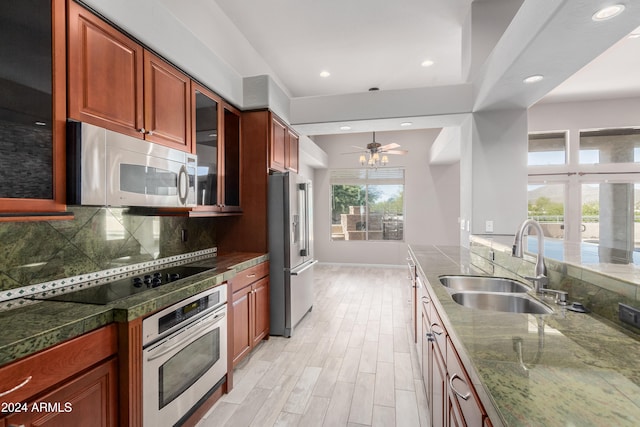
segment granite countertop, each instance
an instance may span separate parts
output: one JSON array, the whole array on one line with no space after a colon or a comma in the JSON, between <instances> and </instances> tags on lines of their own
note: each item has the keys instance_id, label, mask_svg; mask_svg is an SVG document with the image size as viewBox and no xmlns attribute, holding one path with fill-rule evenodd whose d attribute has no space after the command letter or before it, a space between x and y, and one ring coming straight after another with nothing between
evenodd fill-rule
<instances>
[{"instance_id":1,"label":"granite countertop","mask_svg":"<svg viewBox=\"0 0 640 427\"><path fill-rule=\"evenodd\" d=\"M555 312L549 315L534 315L476 310L456 304L438 278L442 274L483 274L471 265L469 252L465 248L410 245L410 249L418 261L418 267L427 281L430 292L437 297L434 303L487 412L494 425L521 426L640 426L640 339L624 332L594 315L572 312L545 299ZM521 362L518 351L520 347L522 356Z\"/></svg>"},{"instance_id":2,"label":"granite countertop","mask_svg":"<svg viewBox=\"0 0 640 427\"><path fill-rule=\"evenodd\" d=\"M50 301L42 301L0 313L0 328L3 332L0 336L0 366L113 322L128 322L184 299L199 292L221 284L232 277L238 272L268 260L268 254L238 252L221 255L210 259L199 261L198 265L215 267L214 271L205 271L149 291L140 293L107 305L99 305Z\"/></svg>"}]
</instances>

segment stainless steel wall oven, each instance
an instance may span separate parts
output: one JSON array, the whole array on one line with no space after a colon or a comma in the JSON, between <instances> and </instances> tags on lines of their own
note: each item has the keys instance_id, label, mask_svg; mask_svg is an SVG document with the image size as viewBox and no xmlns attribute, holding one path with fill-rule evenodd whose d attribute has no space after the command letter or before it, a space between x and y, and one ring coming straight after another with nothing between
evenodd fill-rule
<instances>
[{"instance_id":1,"label":"stainless steel wall oven","mask_svg":"<svg viewBox=\"0 0 640 427\"><path fill-rule=\"evenodd\" d=\"M184 420L199 403L209 397L224 381L227 365L227 292L225 286L219 286L193 296L150 316L143 320L143 426L172 426Z\"/></svg>"}]
</instances>

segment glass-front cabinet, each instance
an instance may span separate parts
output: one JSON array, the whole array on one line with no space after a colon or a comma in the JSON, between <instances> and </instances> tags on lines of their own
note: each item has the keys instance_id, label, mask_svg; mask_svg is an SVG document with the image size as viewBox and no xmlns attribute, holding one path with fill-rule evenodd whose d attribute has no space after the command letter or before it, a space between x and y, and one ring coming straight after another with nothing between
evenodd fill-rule
<instances>
[{"instance_id":1,"label":"glass-front cabinet","mask_svg":"<svg viewBox=\"0 0 640 427\"><path fill-rule=\"evenodd\" d=\"M55 214L65 211L64 143L65 139L66 103L65 31L65 0L24 0L0 2L0 58L0 143L0 220L20 219L27 217L51 219L45 213Z\"/></svg>"},{"instance_id":2,"label":"glass-front cabinet","mask_svg":"<svg viewBox=\"0 0 640 427\"><path fill-rule=\"evenodd\" d=\"M197 206L193 210L193 216L205 215L209 213L227 213L231 214L241 212L240 201L240 114L238 110L227 104L218 96L206 88L193 82L192 103L194 114L192 113L194 150L198 157L197 186Z\"/></svg>"}]
</instances>

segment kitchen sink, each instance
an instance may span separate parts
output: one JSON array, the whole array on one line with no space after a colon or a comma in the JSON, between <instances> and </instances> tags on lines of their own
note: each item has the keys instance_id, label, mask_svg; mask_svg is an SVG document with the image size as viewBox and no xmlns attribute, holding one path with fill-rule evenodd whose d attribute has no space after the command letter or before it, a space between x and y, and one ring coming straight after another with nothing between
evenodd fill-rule
<instances>
[{"instance_id":1,"label":"kitchen sink","mask_svg":"<svg viewBox=\"0 0 640 427\"><path fill-rule=\"evenodd\" d=\"M440 281L444 286L453 290L462 291L502 292L515 293L525 293L532 289L523 283L511 279L485 276L452 275L440 276Z\"/></svg>"},{"instance_id":2,"label":"kitchen sink","mask_svg":"<svg viewBox=\"0 0 640 427\"><path fill-rule=\"evenodd\" d=\"M452 299L457 303L466 307L483 310L505 312L536 314L550 314L554 311L544 304L530 297L523 295L500 293L478 292L458 292L451 295Z\"/></svg>"}]
</instances>

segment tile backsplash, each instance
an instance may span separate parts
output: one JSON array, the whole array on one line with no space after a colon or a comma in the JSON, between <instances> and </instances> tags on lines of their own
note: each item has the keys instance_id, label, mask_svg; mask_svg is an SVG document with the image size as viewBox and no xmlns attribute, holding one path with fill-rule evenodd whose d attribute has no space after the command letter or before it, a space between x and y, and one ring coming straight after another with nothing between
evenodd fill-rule
<instances>
[{"instance_id":1,"label":"tile backsplash","mask_svg":"<svg viewBox=\"0 0 640 427\"><path fill-rule=\"evenodd\" d=\"M148 216L130 213L129 208L116 208L69 206L68 210L74 213L75 219L66 221L16 222L0 223L0 291L6 290L125 265L134 264L210 248L216 246L216 231L214 218L192 218L169 216ZM182 230L186 230L186 242L182 241Z\"/></svg>"}]
</instances>

